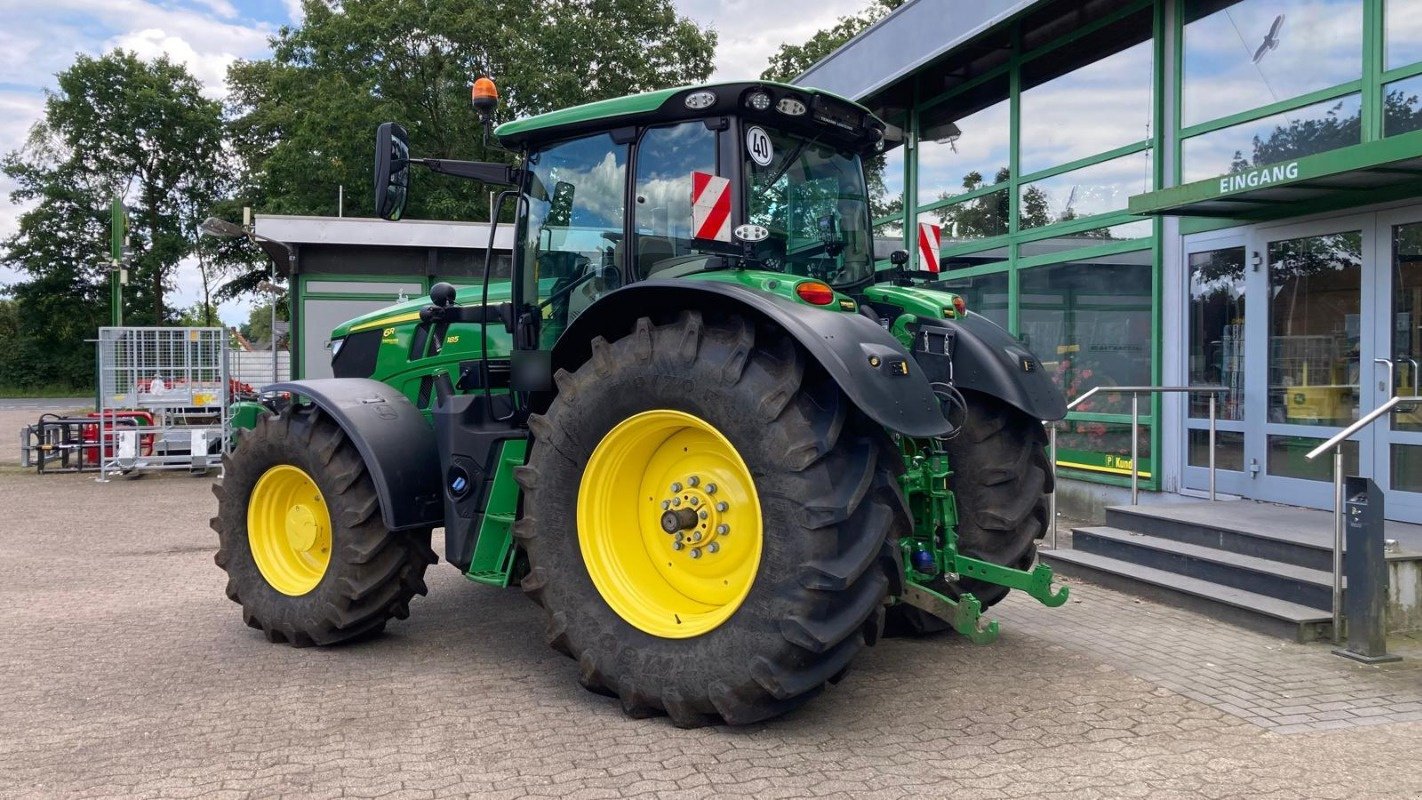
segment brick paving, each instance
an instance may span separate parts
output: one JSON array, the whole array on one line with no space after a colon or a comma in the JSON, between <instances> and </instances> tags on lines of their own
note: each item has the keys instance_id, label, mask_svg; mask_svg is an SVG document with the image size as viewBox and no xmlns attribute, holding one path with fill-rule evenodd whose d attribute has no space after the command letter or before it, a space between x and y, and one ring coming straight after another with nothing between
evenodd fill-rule
<instances>
[{"instance_id":1,"label":"brick paving","mask_svg":"<svg viewBox=\"0 0 1422 800\"><path fill-rule=\"evenodd\" d=\"M1327 648L1282 642L1092 586L1073 583L1076 601L1052 610L1015 597L1002 606L1003 637L981 648L954 637L888 641L863 656L847 679L795 715L748 728L680 731L663 719L629 721L614 702L579 689L574 664L544 647L537 611L517 593L470 585L445 564L431 569L431 596L413 603L411 619L372 641L320 651L271 646L247 628L222 593L223 575L213 566L208 483L176 475L97 485L88 476L36 476L0 468L0 797L732 797L1199 798L1422 798L1422 722L1417 722L1422 654L1390 667L1362 667L1327 654Z\"/></svg>"}]
</instances>

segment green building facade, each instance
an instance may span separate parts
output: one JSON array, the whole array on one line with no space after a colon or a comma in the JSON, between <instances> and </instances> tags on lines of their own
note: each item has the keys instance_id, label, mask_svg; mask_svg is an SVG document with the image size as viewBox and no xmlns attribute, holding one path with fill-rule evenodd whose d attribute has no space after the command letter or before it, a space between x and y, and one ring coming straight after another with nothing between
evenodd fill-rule
<instances>
[{"instance_id":1,"label":"green building facade","mask_svg":"<svg viewBox=\"0 0 1422 800\"><path fill-rule=\"evenodd\" d=\"M1002 323L1037 352L1071 399L1098 385L1218 385L1218 490L1243 497L1331 508L1330 460L1305 460L1304 453L1394 395L1422 392L1422 0L1096 0L1017 2L911 0L796 80L859 99L903 132L879 159L876 207L878 236L899 241L917 259L920 223L938 226L943 279L968 298L972 308ZM1209 485L1207 393L1142 398L1141 485L1159 491L1203 491ZM1344 450L1349 471L1371 476L1387 489L1388 516L1422 521L1422 411L1404 410L1361 433ZM1131 471L1130 396L1097 394L1072 412L1060 435L1058 461L1064 477L1121 486Z\"/></svg>"}]
</instances>

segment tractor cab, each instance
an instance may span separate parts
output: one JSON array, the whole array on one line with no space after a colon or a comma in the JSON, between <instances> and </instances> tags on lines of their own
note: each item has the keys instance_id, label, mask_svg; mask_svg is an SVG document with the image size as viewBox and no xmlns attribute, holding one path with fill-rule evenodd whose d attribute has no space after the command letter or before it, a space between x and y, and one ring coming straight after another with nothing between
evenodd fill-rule
<instances>
[{"instance_id":1,"label":"tractor cab","mask_svg":"<svg viewBox=\"0 0 1422 800\"><path fill-rule=\"evenodd\" d=\"M821 297L838 299L837 293L859 289L874 279L872 228L862 160L879 149L885 126L862 106L825 93L765 81L681 88L599 102L503 124L494 132L502 145L521 154L522 167L499 175L512 187L501 199L501 209L513 204L517 230L511 303L518 342L548 351L592 304L614 290L636 282L742 273L778 273L789 289L801 278L814 281ZM400 128L382 127L378 152L377 204L386 218L399 219L407 193L409 163L423 163L437 171L467 174L480 166L497 173L495 165L469 165L408 159L409 147Z\"/></svg>"}]
</instances>

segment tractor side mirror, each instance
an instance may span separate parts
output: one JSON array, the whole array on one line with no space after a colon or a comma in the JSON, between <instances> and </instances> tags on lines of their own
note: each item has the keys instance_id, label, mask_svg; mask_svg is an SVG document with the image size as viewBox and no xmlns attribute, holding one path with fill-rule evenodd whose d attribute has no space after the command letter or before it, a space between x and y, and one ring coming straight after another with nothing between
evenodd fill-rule
<instances>
[{"instance_id":1,"label":"tractor side mirror","mask_svg":"<svg viewBox=\"0 0 1422 800\"><path fill-rule=\"evenodd\" d=\"M430 299L433 305L444 308L453 306L455 302L456 292L455 288L452 284L445 282L437 282L430 288L429 295Z\"/></svg>"},{"instance_id":2,"label":"tractor side mirror","mask_svg":"<svg viewBox=\"0 0 1422 800\"><path fill-rule=\"evenodd\" d=\"M375 205L378 216L386 220L398 220L402 217L408 194L410 161L407 131L397 123L385 122L377 128L375 160Z\"/></svg>"}]
</instances>

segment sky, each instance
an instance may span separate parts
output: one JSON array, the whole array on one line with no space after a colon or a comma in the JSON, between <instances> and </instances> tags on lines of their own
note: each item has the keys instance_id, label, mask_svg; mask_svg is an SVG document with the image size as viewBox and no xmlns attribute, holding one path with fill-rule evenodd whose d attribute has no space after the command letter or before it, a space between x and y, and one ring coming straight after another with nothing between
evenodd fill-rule
<instances>
[{"instance_id":1,"label":"sky","mask_svg":"<svg viewBox=\"0 0 1422 800\"><path fill-rule=\"evenodd\" d=\"M45 91L55 88L55 74L69 67L76 53L99 55L120 46L148 59L164 54L186 65L212 98L224 98L226 67L236 59L259 59L269 56L268 39L282 26L300 22L300 0L45 0L0 0L0 154L22 147L31 126L41 118ZM714 28L720 36L713 79L754 78L764 69L769 58L782 42L801 42L841 16L859 12L869 0L778 0L772 18L766 15L766 4L760 0L675 0L679 11L702 26ZM170 305L191 306L201 299L200 284L195 263L180 265ZM8 202L14 184L0 176L0 240L13 234L24 208ZM225 324L244 322L250 307L247 302L233 302L219 308ZM17 280L18 274L0 265L0 287Z\"/></svg>"}]
</instances>

